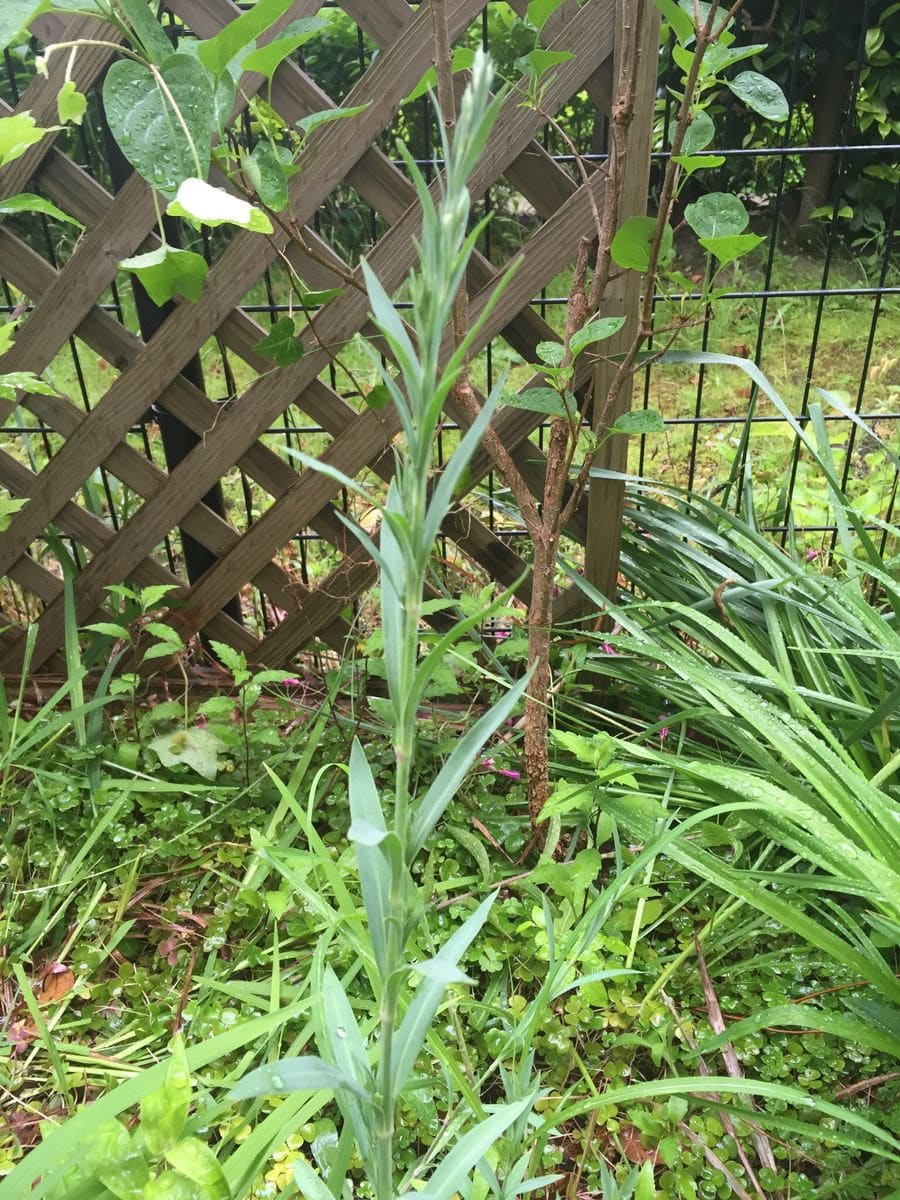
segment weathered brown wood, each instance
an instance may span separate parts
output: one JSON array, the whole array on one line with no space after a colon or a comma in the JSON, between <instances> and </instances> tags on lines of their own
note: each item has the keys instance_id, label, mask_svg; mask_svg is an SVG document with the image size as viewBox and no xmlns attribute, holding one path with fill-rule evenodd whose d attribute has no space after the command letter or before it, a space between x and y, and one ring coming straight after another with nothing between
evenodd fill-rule
<instances>
[{"instance_id":1,"label":"weathered brown wood","mask_svg":"<svg viewBox=\"0 0 900 1200\"><path fill-rule=\"evenodd\" d=\"M315 261L279 233L270 242L240 232L219 255L198 305L182 304L147 346L97 306L123 255L156 245L148 190L132 179L134 194L114 198L45 139L36 158L42 191L82 220L88 230L63 270L55 271L8 231L0 228L0 271L36 303L3 369L42 370L74 333L124 372L89 415L63 397L26 397L26 406L65 438L64 446L38 475L0 453L0 481L30 501L0 540L0 568L48 606L39 623L35 668L50 660L63 639L60 581L26 553L51 521L84 545L93 557L76 581L76 614L84 621L103 603L105 583L126 579L182 583L154 558L155 547L178 524L217 554L215 566L190 590L180 586L177 620L187 634L203 628L262 662L282 662L314 635L338 645L347 632L340 610L374 581L375 567L331 507L341 484L312 470L299 474L258 439L291 404L305 412L335 439L321 457L351 476L367 468L388 481L394 466L389 444L398 427L392 410L359 412L318 377L329 359L309 333L303 360L276 373L254 348L265 330L236 305L282 250L312 287L332 286L348 267L308 226L304 231ZM360 119L320 129L304 154L303 169L291 186L294 216L303 227L342 178L384 217L390 229L367 257L389 291L398 289L412 265L419 217L410 180L372 143L431 62L432 26L427 3L415 9L403 0L342 0L343 9L381 46L381 53L344 103L372 102ZM579 238L593 227L588 189L556 165L535 139L545 118L510 95L470 186L477 196L504 174L546 222L526 242L521 270L485 327L479 343L499 334L529 362L538 342L554 335L528 301L570 262ZM558 111L582 87L598 100L608 83L615 0L567 1L546 25L543 42L574 54L557 69L543 99L544 112ZM226 407L214 404L180 375L181 367L212 334L263 375ZM128 429L155 400L202 438L194 452L168 476L124 443ZM462 507L448 517L443 532L500 582L528 595L527 564L510 545ZM237 465L274 499L261 518L242 534L199 503L211 484ZM334 542L342 556L338 567L310 592L273 562L299 529L309 527ZM85 477L101 465L145 500L119 532L72 501ZM288 617L260 642L218 613L221 604L252 579ZM276 73L271 100L287 122L333 103L299 67L286 61ZM542 488L543 456L528 438L540 421L536 415L507 407L494 421L536 493ZM317 315L317 334L329 345L369 330L366 298L352 287ZM213 34L239 12L231 0L172 0L171 6L201 37ZM474 316L498 279L494 266L476 254L468 275ZM449 0L451 35L455 37L480 13L486 0ZM21 655L22 634L14 632L3 641L2 657L7 665ZM318 0L297 0L286 20L317 10ZM589 183L596 204L603 204L604 173L600 170ZM491 466L480 453L471 473L478 480ZM260 80L250 77L242 90L250 95ZM581 515L568 532L584 536ZM556 605L560 614L571 606L566 593Z\"/></svg>"},{"instance_id":2,"label":"weathered brown wood","mask_svg":"<svg viewBox=\"0 0 900 1200\"><path fill-rule=\"evenodd\" d=\"M29 112L38 127L57 126L57 94L67 72L69 54L63 50L51 58L47 76L34 76L13 112ZM30 147L18 158L0 170L0 198L5 199L23 190L53 146L58 130L52 128L41 141ZM80 91L88 91L115 53L109 46L89 45L81 48L68 75ZM75 16L65 28L65 40L88 39L103 39L114 44L121 41L121 35L109 25L90 17Z\"/></svg>"},{"instance_id":3,"label":"weathered brown wood","mask_svg":"<svg viewBox=\"0 0 900 1200\"><path fill-rule=\"evenodd\" d=\"M115 533L103 520L70 501L59 514L58 523L61 530L94 554L114 541ZM20 558L9 575L49 604L62 595L62 583L27 555ZM35 477L31 471L4 452L0 450L0 481L16 496L28 496ZM179 578L153 559L146 559L135 568L133 579L140 586L165 584L178 589L171 595L177 600L187 592ZM222 613L213 616L208 628L212 636L225 640L239 649L252 652L257 642L251 633ZM10 643L13 647L24 632L20 630ZM41 572L40 581L34 571Z\"/></svg>"},{"instance_id":4,"label":"weathered brown wood","mask_svg":"<svg viewBox=\"0 0 900 1200\"><path fill-rule=\"evenodd\" d=\"M15 517L0 548L0 573L4 573L76 490L86 471L92 471L104 460L151 401L174 378L203 341L215 331L284 244L285 236L277 232L268 242L251 233L238 233L211 269L202 296L179 321L169 318L131 369L113 385L82 426L41 473L30 504ZM369 105L359 116L355 139L351 143L336 122L321 128L305 154L306 169L291 181L292 199L298 220L304 224L376 135L427 68L430 45L430 16L421 10L389 51L378 59L347 97L347 105ZM450 7L456 27L464 25L479 9L479 0L453 0ZM116 232L121 234L120 203L125 187L110 212ZM179 466L196 470L196 451ZM259 432L279 410L276 403L259 427ZM283 394L284 380L275 380L275 393ZM57 620L49 609L44 620L53 625ZM234 406L234 413L248 406L242 402Z\"/></svg>"},{"instance_id":5,"label":"weathered brown wood","mask_svg":"<svg viewBox=\"0 0 900 1200\"><path fill-rule=\"evenodd\" d=\"M640 44L634 48L638 61L637 88L628 157L625 163L620 210L624 217L646 213L656 80L654 67L659 44L659 11L651 0L618 0L618 19L623 38L633 38L638 9L642 9ZM625 354L635 336L639 314L641 277L636 271L624 271L610 282L606 295L605 314L626 316L624 327L605 343L605 357L597 361L594 376L594 429L601 439L619 416L632 406L633 376L626 380L611 405L606 402L617 369L610 356ZM585 554L585 576L603 596L616 600L620 541L625 488L623 479L594 478L590 481ZM617 433L602 443L595 467L621 475L627 471L628 437Z\"/></svg>"}]
</instances>

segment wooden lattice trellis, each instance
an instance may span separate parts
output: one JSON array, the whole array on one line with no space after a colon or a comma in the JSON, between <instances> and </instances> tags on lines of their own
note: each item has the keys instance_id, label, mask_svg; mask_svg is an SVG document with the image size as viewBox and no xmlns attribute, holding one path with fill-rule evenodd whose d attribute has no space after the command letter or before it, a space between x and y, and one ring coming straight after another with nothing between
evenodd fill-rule
<instances>
[{"instance_id":1,"label":"wooden lattice trellis","mask_svg":"<svg viewBox=\"0 0 900 1200\"><path fill-rule=\"evenodd\" d=\"M419 216L411 183L375 143L433 60L432 16L427 2L413 8L404 0L341 0L341 7L381 49L343 103L369 106L351 123L338 122L318 130L291 185L291 205L320 261L313 261L278 231L271 242L252 233L236 234L214 261L199 303L181 303L146 344L99 305L123 258L157 246L152 192L135 173L114 197L58 149L51 134L0 173L0 197L25 190L30 181L85 224L85 233L59 270L0 224L0 274L26 295L33 306L0 370L42 372L73 334L122 371L89 413L58 396L26 396L21 402L65 441L37 474L7 452L0 452L0 483L28 501L0 538L0 570L43 604L31 670L50 666L64 639L63 584L28 552L51 524L81 545L90 557L73 584L77 619L90 621L103 605L105 585L124 581L177 584L171 621L186 637L200 629L245 651L251 659L278 665L315 636L339 647L348 631L340 611L374 581L373 564L332 508L341 485L315 470L296 471L260 440L262 432L292 404L320 424L332 440L322 457L351 477L368 468L386 480L392 471L391 441L399 429L392 409L357 411L321 378L328 357L309 333L303 359L277 371L253 348L266 331L239 305L282 250L312 287L332 287L336 279L322 261L348 269L311 226L316 211L340 183L348 184L382 216L388 230L366 257L389 291L398 289L413 264ZM604 172L598 169L579 185L537 142L546 119L510 94L470 187L478 195L503 175L533 207L543 222L524 244L522 265L480 333L480 345L499 335L531 362L538 342L556 335L529 302L572 261L580 238L594 229L594 206L603 206ZM616 9L614 0L569 1L553 17L544 43L573 53L553 74L541 102L547 112L558 112L572 96L585 90L601 111L608 111ZM213 334L260 375L237 401L220 408L180 372ZM153 403L163 406L201 439L187 458L167 473L127 444L126 435ZM526 570L523 560L462 502L443 532L500 582L511 585ZM236 464L273 500L261 517L242 533L201 501L218 480ZM311 528L338 548L340 565L317 587L306 588L276 560L300 528ZM77 502L80 487L101 466L144 501L118 530ZM275 75L270 101L288 124L334 103L296 64L284 62ZM541 417L509 407L494 422L525 476L540 488L542 455L530 438ZM213 566L191 586L154 557L154 549L177 526L213 553ZM317 338L337 344L367 328L367 299L347 287L317 315ZM228 602L251 580L286 616L261 640L222 610ZM239 12L231 0L169 0L168 7L201 37L211 36ZM16 107L51 125L64 55L57 57L48 78L35 78ZM95 83L115 52L98 46L78 55L73 76L82 92ZM472 315L483 308L497 269L477 255L469 276ZM26 633L13 620L3 619L2 666L14 672L22 663ZM488 0L446 0L451 37L459 36L481 13ZM96 23L80 16L63 32L66 39L96 35ZM314 15L320 0L296 0L285 20ZM244 76L239 94L246 99L263 84L262 76ZM469 475L477 481L490 470L487 455L480 453ZM571 533L584 539L584 513ZM15 405L0 400L4 422Z\"/></svg>"}]
</instances>

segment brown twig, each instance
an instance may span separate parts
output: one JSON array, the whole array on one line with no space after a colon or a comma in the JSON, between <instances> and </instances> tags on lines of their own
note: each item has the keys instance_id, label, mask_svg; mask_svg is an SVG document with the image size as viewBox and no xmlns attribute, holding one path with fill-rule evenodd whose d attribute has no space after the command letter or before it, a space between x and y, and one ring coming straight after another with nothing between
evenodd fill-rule
<instances>
[{"instance_id":1,"label":"brown twig","mask_svg":"<svg viewBox=\"0 0 900 1200\"><path fill-rule=\"evenodd\" d=\"M696 955L711 1027L716 1034L725 1033L725 1023L716 993L711 980L705 958L698 938L695 933L694 942ZM751 1135L761 1164L774 1172L778 1169L767 1136L761 1129L757 1128ZM721 1046L721 1053L728 1075L733 1078L745 1078L737 1055L729 1042ZM751 1109L755 1107L752 1097L748 1097L747 1104Z\"/></svg>"}]
</instances>

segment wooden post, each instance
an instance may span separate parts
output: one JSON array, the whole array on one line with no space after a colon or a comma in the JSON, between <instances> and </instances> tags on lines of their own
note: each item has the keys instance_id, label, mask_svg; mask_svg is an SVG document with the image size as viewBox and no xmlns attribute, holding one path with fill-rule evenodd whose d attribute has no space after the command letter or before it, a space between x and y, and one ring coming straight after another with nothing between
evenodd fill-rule
<instances>
[{"instance_id":1,"label":"wooden post","mask_svg":"<svg viewBox=\"0 0 900 1200\"><path fill-rule=\"evenodd\" d=\"M619 78L619 65L625 41L639 24L640 44L636 47L638 80L633 121L624 168L620 224L632 216L646 214L657 70L660 22L658 10L651 0L618 0L614 80ZM615 598L619 563L620 541L625 487L621 480L592 478L589 489L585 565L585 578L606 597ZM632 342L639 310L641 278L636 271L626 271L608 284L602 316L624 314L627 318L622 330L602 345L609 356L624 353ZM616 366L601 360L595 369L593 384L596 434L602 435L621 413L631 408L632 379L625 381L614 404L604 413L604 405ZM602 446L594 466L623 474L627 468L628 438L624 435L614 435ZM634 19L642 7L642 21Z\"/></svg>"}]
</instances>

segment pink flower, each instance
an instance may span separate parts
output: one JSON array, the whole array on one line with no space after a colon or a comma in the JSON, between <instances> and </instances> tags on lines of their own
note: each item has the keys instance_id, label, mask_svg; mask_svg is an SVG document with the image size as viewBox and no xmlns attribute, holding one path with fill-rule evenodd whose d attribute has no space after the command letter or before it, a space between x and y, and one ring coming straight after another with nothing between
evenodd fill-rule
<instances>
[{"instance_id":1,"label":"pink flower","mask_svg":"<svg viewBox=\"0 0 900 1200\"><path fill-rule=\"evenodd\" d=\"M289 677L282 681L283 685L289 687L301 687L301 680L296 677Z\"/></svg>"},{"instance_id":2,"label":"pink flower","mask_svg":"<svg viewBox=\"0 0 900 1200\"><path fill-rule=\"evenodd\" d=\"M602 642L601 650L603 654L610 655L616 655L617 653L614 647L608 641L603 643Z\"/></svg>"},{"instance_id":3,"label":"pink flower","mask_svg":"<svg viewBox=\"0 0 900 1200\"><path fill-rule=\"evenodd\" d=\"M670 728L664 725L659 731L658 735L662 743L670 734ZM659 714L658 720L665 720L665 714Z\"/></svg>"},{"instance_id":4,"label":"pink flower","mask_svg":"<svg viewBox=\"0 0 900 1200\"><path fill-rule=\"evenodd\" d=\"M495 640L499 641L504 640L510 637L510 631L508 630L498 629L494 631L494 636Z\"/></svg>"},{"instance_id":5,"label":"pink flower","mask_svg":"<svg viewBox=\"0 0 900 1200\"><path fill-rule=\"evenodd\" d=\"M819 557L820 552L812 548L807 550L806 555L806 561L811 562L815 560Z\"/></svg>"},{"instance_id":6,"label":"pink flower","mask_svg":"<svg viewBox=\"0 0 900 1200\"><path fill-rule=\"evenodd\" d=\"M500 775L518 781L521 777L521 772L517 770L500 768L495 767L495 760L492 758L486 758L481 761L481 766L488 770L493 770Z\"/></svg>"}]
</instances>

